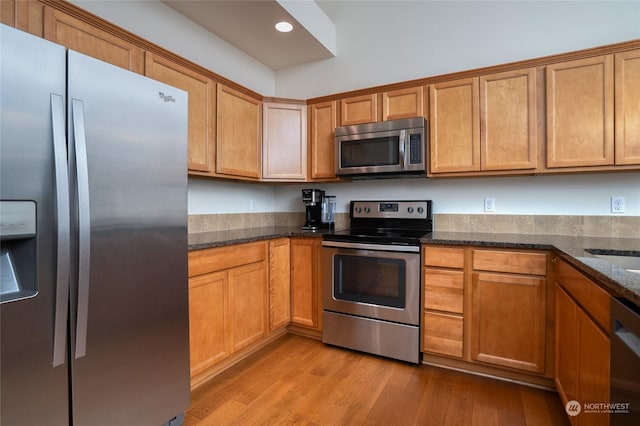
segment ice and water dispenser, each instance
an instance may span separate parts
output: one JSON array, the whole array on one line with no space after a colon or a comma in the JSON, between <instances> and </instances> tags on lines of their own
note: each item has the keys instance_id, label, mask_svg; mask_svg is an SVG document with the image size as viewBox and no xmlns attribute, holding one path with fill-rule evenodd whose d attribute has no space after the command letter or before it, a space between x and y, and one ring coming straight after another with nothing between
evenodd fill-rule
<instances>
[{"instance_id":1,"label":"ice and water dispenser","mask_svg":"<svg viewBox=\"0 0 640 426\"><path fill-rule=\"evenodd\" d=\"M3 303L35 296L37 292L37 261L36 238L36 203L32 201L0 201L0 303Z\"/></svg>"}]
</instances>

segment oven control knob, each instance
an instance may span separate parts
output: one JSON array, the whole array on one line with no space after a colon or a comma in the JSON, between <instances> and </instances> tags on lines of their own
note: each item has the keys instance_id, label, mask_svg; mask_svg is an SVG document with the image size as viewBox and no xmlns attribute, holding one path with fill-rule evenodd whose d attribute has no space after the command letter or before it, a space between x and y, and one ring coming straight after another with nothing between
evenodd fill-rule
<instances>
[{"instance_id":1,"label":"oven control knob","mask_svg":"<svg viewBox=\"0 0 640 426\"><path fill-rule=\"evenodd\" d=\"M424 208L422 207L418 207L418 213L422 214L424 212Z\"/></svg>"},{"instance_id":2,"label":"oven control knob","mask_svg":"<svg viewBox=\"0 0 640 426\"><path fill-rule=\"evenodd\" d=\"M408 207L407 210L409 214L410 212L410 214L414 212L414 208L412 207Z\"/></svg>"},{"instance_id":3,"label":"oven control knob","mask_svg":"<svg viewBox=\"0 0 640 426\"><path fill-rule=\"evenodd\" d=\"M362 209L361 207L356 207L355 209L356 213L361 213Z\"/></svg>"},{"instance_id":4,"label":"oven control knob","mask_svg":"<svg viewBox=\"0 0 640 426\"><path fill-rule=\"evenodd\" d=\"M364 213L368 213L367 214L371 212L371 209L369 207L365 207L364 211L366 212Z\"/></svg>"}]
</instances>

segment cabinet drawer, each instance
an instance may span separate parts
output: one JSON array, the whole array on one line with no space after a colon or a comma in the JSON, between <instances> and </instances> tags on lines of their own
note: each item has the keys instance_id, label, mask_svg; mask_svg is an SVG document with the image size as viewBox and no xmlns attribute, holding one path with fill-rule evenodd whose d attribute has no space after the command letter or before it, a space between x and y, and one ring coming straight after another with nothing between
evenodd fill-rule
<instances>
[{"instance_id":1,"label":"cabinet drawer","mask_svg":"<svg viewBox=\"0 0 640 426\"><path fill-rule=\"evenodd\" d=\"M211 272L223 270L264 260L267 258L267 242L257 242L193 251L189 252L188 261L188 270L189 277L195 276Z\"/></svg>"},{"instance_id":2,"label":"cabinet drawer","mask_svg":"<svg viewBox=\"0 0 640 426\"><path fill-rule=\"evenodd\" d=\"M474 250L473 255L473 269L477 270L524 274L529 275L539 275L546 276L547 257L547 253L520 252L510 251L486 250Z\"/></svg>"},{"instance_id":3,"label":"cabinet drawer","mask_svg":"<svg viewBox=\"0 0 640 426\"><path fill-rule=\"evenodd\" d=\"M463 312L463 301L464 273L461 271L457 271L430 269L426 269L424 277L425 288L424 295L424 308L462 314Z\"/></svg>"},{"instance_id":4,"label":"cabinet drawer","mask_svg":"<svg viewBox=\"0 0 640 426\"><path fill-rule=\"evenodd\" d=\"M427 352L462 358L463 354L463 318L460 316L445 314L426 312L424 314L423 337L423 352Z\"/></svg>"},{"instance_id":5,"label":"cabinet drawer","mask_svg":"<svg viewBox=\"0 0 640 426\"><path fill-rule=\"evenodd\" d=\"M460 269L464 268L464 248L444 247L428 246L424 246L423 250L424 254L424 266L432 266L450 268L456 268Z\"/></svg>"},{"instance_id":6,"label":"cabinet drawer","mask_svg":"<svg viewBox=\"0 0 640 426\"><path fill-rule=\"evenodd\" d=\"M600 327L608 333L610 333L610 295L604 290L565 262L559 261L557 267L557 281L595 321Z\"/></svg>"}]
</instances>

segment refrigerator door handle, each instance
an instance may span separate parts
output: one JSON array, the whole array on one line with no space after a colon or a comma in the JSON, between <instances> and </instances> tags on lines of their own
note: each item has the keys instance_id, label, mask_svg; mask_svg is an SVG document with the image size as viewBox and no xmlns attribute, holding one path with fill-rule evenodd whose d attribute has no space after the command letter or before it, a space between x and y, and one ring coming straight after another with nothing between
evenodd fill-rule
<instances>
[{"instance_id":1,"label":"refrigerator door handle","mask_svg":"<svg viewBox=\"0 0 640 426\"><path fill-rule=\"evenodd\" d=\"M69 183L67 167L67 157L65 127L64 102L62 95L51 94L51 106L54 160L56 197L57 233L56 299L54 321L53 356L52 365L56 367L64 364L66 352L67 319L69 298L70 259L70 220Z\"/></svg>"},{"instance_id":2,"label":"refrigerator door handle","mask_svg":"<svg viewBox=\"0 0 640 426\"><path fill-rule=\"evenodd\" d=\"M75 156L77 179L78 217L78 292L75 349L75 359L85 357L86 352L90 274L90 209L87 152L85 133L83 105L82 101L73 98L72 103L73 137L75 145Z\"/></svg>"}]
</instances>

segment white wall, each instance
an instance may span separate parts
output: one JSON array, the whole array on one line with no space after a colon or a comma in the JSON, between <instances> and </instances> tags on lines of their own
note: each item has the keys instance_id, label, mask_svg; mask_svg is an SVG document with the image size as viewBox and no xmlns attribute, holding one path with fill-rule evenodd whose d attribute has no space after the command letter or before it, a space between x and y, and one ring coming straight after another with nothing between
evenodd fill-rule
<instances>
[{"instance_id":1,"label":"white wall","mask_svg":"<svg viewBox=\"0 0 640 426\"><path fill-rule=\"evenodd\" d=\"M640 173L632 173L612 173L581 175L554 175L511 177L417 179L371 180L354 181L350 183L310 184L276 188L275 197L275 205L283 211L305 211L301 199L301 189L307 187L324 189L329 195L336 195L337 212L348 212L349 201L356 199L431 199L434 203L434 213L484 213L484 197L495 198L495 214L611 215L610 196L621 196L625 198L625 215L640 216Z\"/></svg>"},{"instance_id":2,"label":"white wall","mask_svg":"<svg viewBox=\"0 0 640 426\"><path fill-rule=\"evenodd\" d=\"M640 1L512 1L319 1L320 5L335 23L337 36L337 57L276 71L276 96L306 99L335 93L544 56L640 38Z\"/></svg>"}]
</instances>

